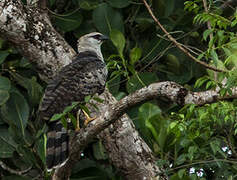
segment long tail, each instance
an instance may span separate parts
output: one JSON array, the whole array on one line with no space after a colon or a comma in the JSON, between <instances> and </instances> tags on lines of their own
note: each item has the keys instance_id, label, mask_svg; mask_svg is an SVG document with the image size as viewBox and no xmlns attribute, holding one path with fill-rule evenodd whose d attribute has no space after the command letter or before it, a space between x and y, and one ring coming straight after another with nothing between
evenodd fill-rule
<instances>
[{"instance_id":1,"label":"long tail","mask_svg":"<svg viewBox=\"0 0 237 180\"><path fill-rule=\"evenodd\" d=\"M48 124L49 130L48 128L47 137L46 156L46 162L47 170L50 171L55 168L62 166L66 161L68 157L69 151L68 145L69 143L69 138L66 129L65 129L60 121L56 121Z\"/></svg>"}]
</instances>

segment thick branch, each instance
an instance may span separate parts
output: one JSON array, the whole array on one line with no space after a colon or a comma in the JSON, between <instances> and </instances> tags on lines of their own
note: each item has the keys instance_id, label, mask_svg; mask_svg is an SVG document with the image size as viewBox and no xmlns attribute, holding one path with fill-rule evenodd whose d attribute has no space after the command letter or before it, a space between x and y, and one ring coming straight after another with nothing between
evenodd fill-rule
<instances>
[{"instance_id":1,"label":"thick branch","mask_svg":"<svg viewBox=\"0 0 237 180\"><path fill-rule=\"evenodd\" d=\"M20 0L10 1L12 0L0 0L0 30L1 36L7 39L20 50L22 54L31 61L36 63L37 66L42 77L46 80L50 79L60 68L70 63L72 58L75 54L75 52L53 28L46 14L41 12L36 6L24 7ZM118 120L113 126L113 136L107 131L103 132L105 147L109 147L112 149L108 149L108 153L114 166L118 168L118 170L122 171L127 179L146 179L150 179L154 177L157 172L160 172L159 168L156 166L156 162L149 148L143 140L139 136L135 130L133 124L127 116L123 116L123 118ZM58 171L54 174L54 179L67 179L70 175L70 171L65 167L63 173L57 173ZM114 101L112 96L108 91L100 96L108 102ZM131 138L126 139L127 146L122 146L124 139L127 135ZM101 104L99 111L103 113L106 106ZM144 157L143 154L138 154L136 153L142 149L144 154L146 154L148 158ZM114 151L109 150L116 149L116 157L121 157L118 163L118 158L114 158ZM73 151L73 156L77 156L81 153ZM78 158L71 162L72 167L78 160ZM97 111L97 117L100 115ZM116 139L111 138L116 136ZM73 143L78 141L76 139ZM121 129L117 129L118 126Z\"/></svg>"},{"instance_id":2,"label":"thick branch","mask_svg":"<svg viewBox=\"0 0 237 180\"><path fill-rule=\"evenodd\" d=\"M38 8L33 6L25 7L20 1L4 0L0 0L0 32L3 38L7 39L21 51L22 55L26 57L31 61L36 63L41 76L46 80L51 78L60 68L70 63L72 58L76 53L54 29L51 24L46 14Z\"/></svg>"},{"instance_id":3,"label":"thick branch","mask_svg":"<svg viewBox=\"0 0 237 180\"><path fill-rule=\"evenodd\" d=\"M92 121L93 126L90 126L82 130L78 135L78 144L74 147L73 152L78 148L83 149L91 139L97 135L101 131L106 128L113 123L125 113L129 109L133 106L146 101L157 98L164 97L168 98L173 102L183 106L183 105L188 104L204 105L204 104L216 102L218 100L222 100L232 98L237 98L237 88L232 88L232 95L228 95L224 97L220 95L218 90L211 90L200 92L193 92L189 91L180 85L174 82L166 81L168 82L164 82L154 83L137 91L136 92L125 97L121 101L117 102L112 105L108 105L104 111L105 112L93 122Z\"/></svg>"},{"instance_id":4,"label":"thick branch","mask_svg":"<svg viewBox=\"0 0 237 180\"><path fill-rule=\"evenodd\" d=\"M218 100L222 100L232 98L237 98L237 88L232 88L232 95L223 97L219 95L219 90L212 90L200 92L192 92L187 90L180 85L174 82L166 81L168 82L161 82L152 84L139 90L134 93L127 96L118 102L111 104L108 103L103 110L103 114L91 123L92 125L81 130L77 136L76 141L71 142L73 143L71 151L71 155L69 160L64 167L58 170L58 174L64 174L61 172L67 169L71 169L71 165L75 160L79 158L77 152L83 150L91 141L98 134L103 130L113 123L118 119L129 109L133 106L146 101L157 98L164 97L168 98L173 102L178 104L182 106L186 104L190 104L203 105L208 103L212 103ZM142 151L138 153L143 153L142 150L144 149L139 149ZM159 169L156 170L159 172ZM151 159L152 162L152 156Z\"/></svg>"}]
</instances>

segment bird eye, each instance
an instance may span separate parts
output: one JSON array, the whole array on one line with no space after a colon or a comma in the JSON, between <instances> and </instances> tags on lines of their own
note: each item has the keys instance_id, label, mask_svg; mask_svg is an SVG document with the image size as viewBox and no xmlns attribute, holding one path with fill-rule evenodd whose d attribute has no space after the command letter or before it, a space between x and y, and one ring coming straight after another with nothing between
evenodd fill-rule
<instances>
[{"instance_id":1,"label":"bird eye","mask_svg":"<svg viewBox=\"0 0 237 180\"><path fill-rule=\"evenodd\" d=\"M95 35L92 37L98 40L101 40L101 35L97 34L98 35Z\"/></svg>"}]
</instances>

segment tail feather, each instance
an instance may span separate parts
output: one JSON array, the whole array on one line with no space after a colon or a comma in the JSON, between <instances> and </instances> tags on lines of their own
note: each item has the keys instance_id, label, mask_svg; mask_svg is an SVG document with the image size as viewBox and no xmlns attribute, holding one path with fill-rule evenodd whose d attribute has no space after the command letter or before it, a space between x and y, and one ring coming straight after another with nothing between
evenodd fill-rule
<instances>
[{"instance_id":1,"label":"tail feather","mask_svg":"<svg viewBox=\"0 0 237 180\"><path fill-rule=\"evenodd\" d=\"M60 121L55 121L57 122L52 122L48 124L49 128L47 133L47 137L46 156L46 162L47 168L49 171L62 165L63 165L66 160L67 160L69 152L68 149L69 138L66 130Z\"/></svg>"}]
</instances>

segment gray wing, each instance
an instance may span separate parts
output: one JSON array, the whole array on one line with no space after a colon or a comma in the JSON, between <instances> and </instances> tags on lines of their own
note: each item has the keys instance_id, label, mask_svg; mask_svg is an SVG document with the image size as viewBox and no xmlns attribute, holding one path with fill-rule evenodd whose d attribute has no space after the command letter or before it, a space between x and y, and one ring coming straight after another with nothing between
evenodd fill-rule
<instances>
[{"instance_id":1,"label":"gray wing","mask_svg":"<svg viewBox=\"0 0 237 180\"><path fill-rule=\"evenodd\" d=\"M48 85L44 94L41 105L39 110L41 118L46 121L50 119L55 113L60 113L64 110L66 106L70 106L71 102L77 101L81 102L84 101L85 96L92 95L96 93L101 93L104 91L107 73L106 67L104 63L95 56L87 56L83 58L78 58L72 63L64 67L59 73Z\"/></svg>"}]
</instances>

